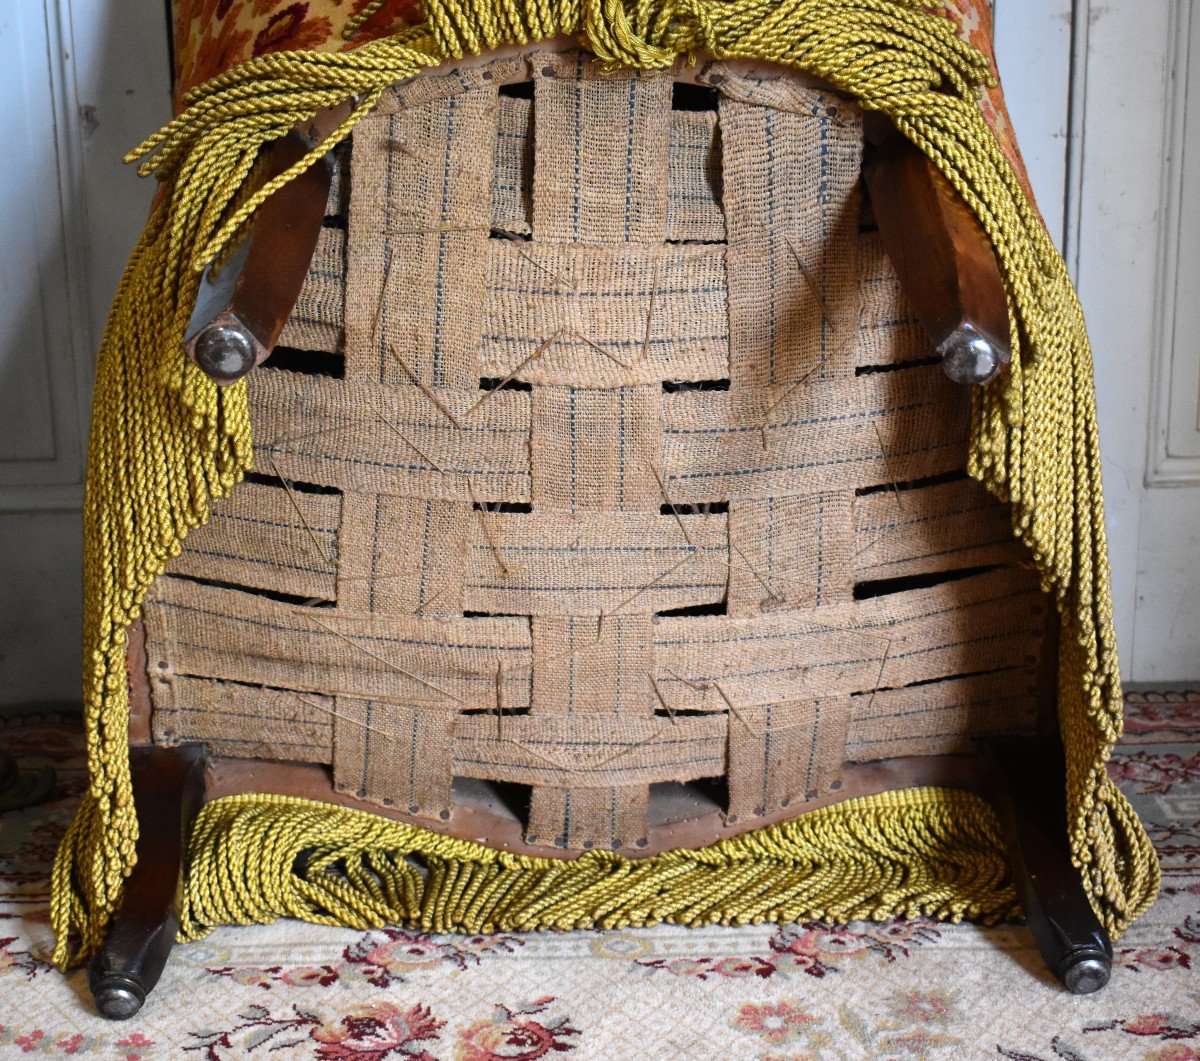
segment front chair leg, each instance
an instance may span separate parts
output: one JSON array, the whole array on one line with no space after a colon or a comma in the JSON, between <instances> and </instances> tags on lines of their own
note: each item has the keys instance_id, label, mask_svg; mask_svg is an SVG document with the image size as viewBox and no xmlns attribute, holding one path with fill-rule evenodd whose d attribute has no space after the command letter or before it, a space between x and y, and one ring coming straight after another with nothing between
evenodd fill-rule
<instances>
[{"instance_id":1,"label":"front chair leg","mask_svg":"<svg viewBox=\"0 0 1200 1061\"><path fill-rule=\"evenodd\" d=\"M904 137L892 123L877 113L867 112L864 129L866 140L863 171L881 239L904 293L937 352L948 375L958 383L976 385L987 383L1003 371L1011 360L1006 286L988 236L965 202L922 151Z\"/></svg>"},{"instance_id":2,"label":"front chair leg","mask_svg":"<svg viewBox=\"0 0 1200 1061\"><path fill-rule=\"evenodd\" d=\"M1089 903L1079 872L1071 861L1068 841L1063 750L1056 743L1035 738L990 738L983 743L994 770L995 789L992 800L1004 831L1014 883L1031 931L1046 964L1074 995L1099 991L1108 983L1112 965L1112 943Z\"/></svg>"},{"instance_id":3,"label":"front chair leg","mask_svg":"<svg viewBox=\"0 0 1200 1061\"><path fill-rule=\"evenodd\" d=\"M105 941L89 965L88 978L98 1012L107 1019L124 1020L136 1014L162 974L179 929L177 902L182 884L187 837L203 798L205 753L199 744L174 747L141 746L130 749L131 779L139 830L136 864L126 883L124 898Z\"/></svg>"}]
</instances>

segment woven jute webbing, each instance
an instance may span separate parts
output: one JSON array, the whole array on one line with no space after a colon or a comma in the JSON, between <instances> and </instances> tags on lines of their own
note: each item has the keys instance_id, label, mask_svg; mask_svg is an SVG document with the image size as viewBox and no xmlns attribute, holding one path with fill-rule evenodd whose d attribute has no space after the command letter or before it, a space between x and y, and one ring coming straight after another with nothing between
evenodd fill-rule
<instances>
[{"instance_id":1,"label":"woven jute webbing","mask_svg":"<svg viewBox=\"0 0 1200 1061\"><path fill-rule=\"evenodd\" d=\"M239 489L185 545L145 608L156 740L203 740L223 755L330 763L337 790L436 823L453 815L455 777L529 786L525 840L566 849L647 847L651 786L718 778L727 786L727 820L744 824L835 790L845 762L962 750L980 733L1029 731L1035 720L1038 641L1047 609L1001 505L965 477L968 395L943 378L859 202L862 125L854 104L790 80L708 64L686 110L670 77L607 71L578 51L503 60L392 90L357 128L327 206L336 255L317 255L285 338L329 356L328 375L303 374L304 355L285 349L250 384L265 479ZM941 573L944 583L854 600L883 580ZM248 597L234 586L313 602Z\"/></svg>"},{"instance_id":2,"label":"woven jute webbing","mask_svg":"<svg viewBox=\"0 0 1200 1061\"><path fill-rule=\"evenodd\" d=\"M756 817L833 788L845 761L960 750L973 734L1033 726L1029 656L1043 629L1042 587L1054 593L1063 621L1059 709L1067 755L1071 846L1099 915L1117 933L1151 901L1158 878L1143 832L1102 769L1119 724L1086 338L1060 261L973 99L988 62L920 4L859 2L546 10L428 5L428 23L341 55L284 54L255 59L186 97L192 109L146 146L150 168L171 179L119 294L100 363L88 499L88 694L93 783L56 864L54 913L63 963L94 950L116 905L137 830L128 785L123 649L128 622L145 616L158 741L207 740L224 754L328 763L338 789L434 822L452 814L456 776L530 786L527 836L567 851L634 846L645 839L649 786L725 776L729 817ZM566 862L508 855L374 815L263 794L232 797L205 807L192 838L183 934L286 914L354 925L402 921L446 930L928 914L996 918L1014 909L990 810L968 794L924 788L847 802L701 850L629 859L594 849ZM966 410L900 306L875 236L858 226L859 109L882 108L939 165L982 219L1009 285L1018 355L1010 373ZM327 359L321 373L285 360L220 393L176 353L202 265L241 231L273 184L255 189L256 146L351 91L358 94L330 217L284 342ZM675 111L670 79L651 72L692 51L805 66L839 91L823 93L711 63L702 75L719 96L715 111ZM554 52L405 81L437 60L577 32L595 55ZM259 478L234 492L146 598L152 581L253 460ZM496 88L526 61L533 99ZM887 581L933 572L959 575L888 594ZM964 467L1012 509L1012 520L959 473Z\"/></svg>"}]
</instances>

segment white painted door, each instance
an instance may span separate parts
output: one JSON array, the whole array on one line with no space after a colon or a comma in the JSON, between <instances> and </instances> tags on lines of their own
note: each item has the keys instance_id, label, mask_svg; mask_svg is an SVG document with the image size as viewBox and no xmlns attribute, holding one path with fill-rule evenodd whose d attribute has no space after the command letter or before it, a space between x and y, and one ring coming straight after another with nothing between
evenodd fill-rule
<instances>
[{"instance_id":1,"label":"white painted door","mask_svg":"<svg viewBox=\"0 0 1200 1061\"><path fill-rule=\"evenodd\" d=\"M154 189L119 162L126 149L170 116L165 0L5 0L0 5L0 91L6 103L0 110L0 192L4 222L0 227L0 704L32 700L79 699L82 475L93 356L109 301L146 213Z\"/></svg>"},{"instance_id":2,"label":"white painted door","mask_svg":"<svg viewBox=\"0 0 1200 1061\"><path fill-rule=\"evenodd\" d=\"M1078 47L1077 92L1086 108L1082 122L1084 146L1078 166L1078 239L1074 264L1095 350L1116 613L1125 676L1141 682L1200 679L1200 22L1198 0L1127 0L1118 4L1080 1L1086 38Z\"/></svg>"},{"instance_id":3,"label":"white painted door","mask_svg":"<svg viewBox=\"0 0 1200 1061\"><path fill-rule=\"evenodd\" d=\"M1200 231L1200 107L1186 108L1186 84L1200 84L1192 0L995 0L997 48L1008 100L1042 209L1079 282L1096 349L1118 625L1126 676L1149 681L1200 677L1200 404L1200 260L1197 240L1176 235ZM0 118L6 151L0 165L6 223L0 234L0 704L78 696L80 563L79 511L91 360L109 301L154 190L119 163L122 153L169 116L165 0L8 0L0 6L0 87L11 102Z\"/></svg>"}]
</instances>

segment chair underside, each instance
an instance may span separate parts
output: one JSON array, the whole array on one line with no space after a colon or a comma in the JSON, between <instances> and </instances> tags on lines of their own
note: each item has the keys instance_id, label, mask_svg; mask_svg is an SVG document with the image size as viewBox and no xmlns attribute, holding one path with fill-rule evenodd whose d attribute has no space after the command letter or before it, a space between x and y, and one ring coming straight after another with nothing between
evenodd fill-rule
<instances>
[{"instance_id":1,"label":"chair underside","mask_svg":"<svg viewBox=\"0 0 1200 1061\"><path fill-rule=\"evenodd\" d=\"M246 241L203 288L183 348L219 384L248 376L255 472L216 508L152 587L129 638L131 776L138 840L124 902L88 972L105 1016L135 1013L161 973L186 903L230 896L235 908L187 906L187 930L263 916L354 917L341 901L360 886L378 917L409 920L430 903L438 931L472 929L459 915L516 884L520 929L682 919L667 882L683 853L636 868L667 905L641 909L647 894L615 894L638 918L597 921L561 883L626 864L589 848L640 858L767 829L760 838L817 836L790 864L752 855L750 870L776 874L749 906L707 908L706 919L827 916L830 906L802 905L814 858L836 875L874 844L827 839L820 825L874 807L882 831L905 799L959 810L924 818L923 844L881 853L882 873L925 881L890 909L1000 917L1011 894L996 861L994 818L967 789L991 801L1006 838L1013 881L1046 960L1073 992L1105 983L1113 954L1072 863L1057 722L1057 614L1001 505L964 472L973 398L956 383L986 383L1007 364L1008 298L989 239L947 180L885 120L867 122L848 99L774 68L711 64L682 76L605 70L581 52L526 50L416 77L387 90L347 143L262 203ZM282 173L347 116L349 105L320 112L262 150L263 180ZM986 879L987 901L923 905L959 872L941 856L960 847ZM771 827L851 798L919 786L935 790L833 810L782 830ZM878 915L876 884L848 871L861 895L841 916ZM254 854L264 844L279 858L268 883ZM312 900L304 910L274 892L290 882ZM494 850L556 857L560 863L494 858ZM720 888L755 889L713 864ZM439 832L492 847L443 844Z\"/></svg>"},{"instance_id":2,"label":"chair underside","mask_svg":"<svg viewBox=\"0 0 1200 1061\"><path fill-rule=\"evenodd\" d=\"M491 835L510 850L562 853L600 847L638 855L735 834L907 778L921 784L946 772L932 757L971 754L977 736L1036 730L1047 605L1001 506L964 475L969 394L947 380L898 283L861 196L863 128L856 106L795 79L706 67L693 84L640 75L603 76L583 54L542 52L395 88L344 151L309 274L273 358L249 378L259 469L187 541L144 609L150 735L157 743L202 742L224 759L215 791L293 787L464 836Z\"/></svg>"}]
</instances>

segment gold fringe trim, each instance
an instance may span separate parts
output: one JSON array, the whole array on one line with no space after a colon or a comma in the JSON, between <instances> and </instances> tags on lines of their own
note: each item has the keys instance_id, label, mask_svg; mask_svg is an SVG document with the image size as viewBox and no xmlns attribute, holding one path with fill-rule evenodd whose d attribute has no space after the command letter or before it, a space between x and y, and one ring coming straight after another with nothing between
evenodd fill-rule
<instances>
[{"instance_id":1,"label":"gold fringe trim","mask_svg":"<svg viewBox=\"0 0 1200 1061\"><path fill-rule=\"evenodd\" d=\"M855 799L696 850L676 850L639 860L593 850L571 860L536 858L503 852L362 812L297 798L263 795L229 796L205 806L193 832L181 932L182 939L197 939L217 925L268 923L283 916L362 929L398 924L433 932L485 932L637 927L665 923L692 925L917 917L991 922L1016 916L1018 908L994 814L982 798L959 790L920 788Z\"/></svg>"},{"instance_id":2,"label":"gold fringe trim","mask_svg":"<svg viewBox=\"0 0 1200 1061\"><path fill-rule=\"evenodd\" d=\"M1149 839L1103 767L1121 730L1121 698L1111 617L1090 349L1067 270L981 113L976 95L991 79L986 56L957 37L953 23L922 0L427 0L425 24L345 53L298 52L264 55L216 77L185 96L186 111L129 156L167 184L122 281L99 354L85 511L85 709L91 784L54 864L52 911L60 966L86 959L102 942L133 861L137 828L128 771L125 629L137 617L147 589L190 529L206 521L210 501L227 493L250 465L252 450L244 384L221 391L182 357L182 338L203 268L243 233L263 199L347 135L387 87L442 61L563 34L573 36L612 65L662 69L689 55L757 59L803 68L887 116L937 164L975 213L995 246L1009 293L1015 356L1011 371L975 399L969 472L1013 508L1014 532L1029 548L1061 615L1060 721L1066 752L1070 843L1092 902L1107 929L1117 935L1151 903L1158 888L1158 867ZM291 170L259 186L259 147L348 96L356 102L346 122ZM860 848L825 851L832 864Z\"/></svg>"}]
</instances>

